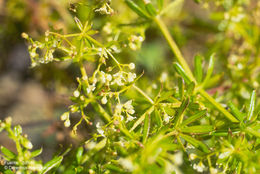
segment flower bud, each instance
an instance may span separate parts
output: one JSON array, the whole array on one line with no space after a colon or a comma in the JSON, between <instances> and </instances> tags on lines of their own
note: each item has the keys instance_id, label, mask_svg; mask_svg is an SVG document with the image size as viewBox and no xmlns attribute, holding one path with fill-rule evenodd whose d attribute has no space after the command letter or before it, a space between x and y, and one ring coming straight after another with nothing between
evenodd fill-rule
<instances>
[{"instance_id":1,"label":"flower bud","mask_svg":"<svg viewBox=\"0 0 260 174\"><path fill-rule=\"evenodd\" d=\"M135 67L135 64L134 63L130 63L129 66L129 67L132 71Z\"/></svg>"},{"instance_id":2,"label":"flower bud","mask_svg":"<svg viewBox=\"0 0 260 174\"><path fill-rule=\"evenodd\" d=\"M75 90L73 94L75 98L76 97L79 97L80 93L78 90Z\"/></svg>"},{"instance_id":3,"label":"flower bud","mask_svg":"<svg viewBox=\"0 0 260 174\"><path fill-rule=\"evenodd\" d=\"M69 112L66 112L61 115L61 120L63 121L69 118Z\"/></svg>"},{"instance_id":4,"label":"flower bud","mask_svg":"<svg viewBox=\"0 0 260 174\"><path fill-rule=\"evenodd\" d=\"M102 105L103 104L106 104L107 103L107 99L105 95L101 100Z\"/></svg>"},{"instance_id":5,"label":"flower bud","mask_svg":"<svg viewBox=\"0 0 260 174\"><path fill-rule=\"evenodd\" d=\"M65 128L66 127L69 127L70 125L70 120L68 118L64 123Z\"/></svg>"}]
</instances>

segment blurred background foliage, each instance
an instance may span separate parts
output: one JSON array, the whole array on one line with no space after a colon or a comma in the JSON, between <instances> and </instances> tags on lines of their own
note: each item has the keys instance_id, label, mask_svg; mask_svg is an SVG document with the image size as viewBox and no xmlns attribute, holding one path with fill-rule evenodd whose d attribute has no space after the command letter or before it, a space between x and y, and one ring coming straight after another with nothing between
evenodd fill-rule
<instances>
[{"instance_id":1,"label":"blurred background foliage","mask_svg":"<svg viewBox=\"0 0 260 174\"><path fill-rule=\"evenodd\" d=\"M33 69L29 68L30 60L26 45L21 36L22 32L30 33L32 37L38 40L43 39L43 33L49 29L60 30L64 33L72 33L78 31L73 19L76 15L82 22L92 17L93 29L101 32L94 37L104 43L103 38L110 39L120 33L119 43L122 49L118 56L121 62L136 62L138 75L144 70L145 75L140 86L148 87L147 91L158 88L156 81L161 79L174 70L164 68L171 65L173 56L156 27L151 27L146 31L147 25L137 18L121 0L114 0L110 3L113 10L109 16L101 13L92 13L90 9L99 8L97 0L89 1L83 5L78 5L79 0L0 0L0 113L1 119L11 115L16 125L20 124L32 139L32 143L39 147L43 145L44 151L43 158L48 159L61 144L67 146L71 143L79 144L88 134L89 128L85 126L80 126L79 137L73 137L67 129L63 128L63 124L59 121L59 117L71 103L69 96L76 87L77 83L74 77L81 75L77 68L72 64L68 62L57 63L53 62ZM259 95L260 71L260 3L256 0L218 0L214 1L206 0L176 0L175 7L169 12L165 13L164 18L172 35L181 49L190 66L193 67L193 57L197 54L202 54L207 62L211 53L216 53L217 57L214 80L211 85L210 93L216 96L218 101L225 103L231 100L242 110L246 110L244 104L249 101L250 95L254 88ZM0 137L0 144L7 144L10 148L12 144L4 137ZM86 66L89 73L93 72L93 67L91 63ZM78 120L80 116L75 115L74 119ZM116 30L119 25L121 30ZM173 79L175 77L167 77Z\"/></svg>"}]
</instances>

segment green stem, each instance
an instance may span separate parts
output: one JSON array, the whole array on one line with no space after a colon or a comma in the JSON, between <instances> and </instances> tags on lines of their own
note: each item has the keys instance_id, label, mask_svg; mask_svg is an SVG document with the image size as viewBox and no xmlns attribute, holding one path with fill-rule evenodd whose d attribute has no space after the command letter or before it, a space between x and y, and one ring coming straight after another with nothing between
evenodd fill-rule
<instances>
[{"instance_id":1,"label":"green stem","mask_svg":"<svg viewBox=\"0 0 260 174\"><path fill-rule=\"evenodd\" d=\"M142 95L152 104L154 104L154 102L147 94L134 84L131 86L134 88Z\"/></svg>"},{"instance_id":2,"label":"green stem","mask_svg":"<svg viewBox=\"0 0 260 174\"><path fill-rule=\"evenodd\" d=\"M99 113L100 113L103 118L108 122L112 121L111 120L111 117L110 116L98 102L94 101L91 103L95 110Z\"/></svg>"},{"instance_id":3,"label":"green stem","mask_svg":"<svg viewBox=\"0 0 260 174\"><path fill-rule=\"evenodd\" d=\"M148 115L152 113L154 110L154 106L151 107L144 112L146 113L142 113L144 114L140 117L138 119L134 124L130 130L130 132L131 132L144 121L146 114L148 114Z\"/></svg>"},{"instance_id":4,"label":"green stem","mask_svg":"<svg viewBox=\"0 0 260 174\"><path fill-rule=\"evenodd\" d=\"M198 90L199 93L206 99L216 108L227 118L231 121L234 122L238 122L238 120L224 108L217 102L216 102L214 98L209 95L206 91L201 88L201 89Z\"/></svg>"},{"instance_id":5,"label":"green stem","mask_svg":"<svg viewBox=\"0 0 260 174\"><path fill-rule=\"evenodd\" d=\"M156 23L164 36L168 43L170 47L174 54L175 54L176 58L183 68L188 75L189 77L192 81L196 81L186 61L182 55L181 51L180 50L175 42L171 36L171 35L163 21L161 20L159 16L155 17L157 18L154 18L155 23Z\"/></svg>"},{"instance_id":6,"label":"green stem","mask_svg":"<svg viewBox=\"0 0 260 174\"><path fill-rule=\"evenodd\" d=\"M178 61L181 65L184 70L187 74L190 79L196 83L196 81L189 67L180 50L175 42L172 37L163 21L161 20L159 16L157 16L154 20L158 26L168 43L172 51L175 55ZM227 118L231 121L233 122L237 122L239 121L224 108L217 102L216 103L215 99L210 96L204 89L200 88L199 87L198 92L205 98L216 108Z\"/></svg>"}]
</instances>

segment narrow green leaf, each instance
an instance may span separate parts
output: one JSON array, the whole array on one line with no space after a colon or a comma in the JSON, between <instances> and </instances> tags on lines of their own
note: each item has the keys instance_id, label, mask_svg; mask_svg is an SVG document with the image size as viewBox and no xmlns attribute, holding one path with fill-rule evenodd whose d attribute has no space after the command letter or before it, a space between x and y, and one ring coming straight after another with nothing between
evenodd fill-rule
<instances>
[{"instance_id":1,"label":"narrow green leaf","mask_svg":"<svg viewBox=\"0 0 260 174\"><path fill-rule=\"evenodd\" d=\"M192 95L193 92L195 88L195 84L196 83L192 82L187 86L186 92L186 96L188 96Z\"/></svg>"},{"instance_id":2,"label":"narrow green leaf","mask_svg":"<svg viewBox=\"0 0 260 174\"><path fill-rule=\"evenodd\" d=\"M213 72L215 59L215 54L213 53L210 57L208 68L206 75L206 76L203 82L203 86L205 86L208 82Z\"/></svg>"},{"instance_id":3,"label":"narrow green leaf","mask_svg":"<svg viewBox=\"0 0 260 174\"><path fill-rule=\"evenodd\" d=\"M169 4L161 11L161 15L171 15L172 18L174 18L178 16L182 9L183 4L184 0L177 0L173 1Z\"/></svg>"},{"instance_id":4,"label":"narrow green leaf","mask_svg":"<svg viewBox=\"0 0 260 174\"><path fill-rule=\"evenodd\" d=\"M159 10L162 10L164 2L164 0L157 0L157 5Z\"/></svg>"},{"instance_id":5,"label":"narrow green leaf","mask_svg":"<svg viewBox=\"0 0 260 174\"><path fill-rule=\"evenodd\" d=\"M184 82L183 78L178 78L178 82L179 94L180 100L183 100L184 94Z\"/></svg>"},{"instance_id":6,"label":"narrow green leaf","mask_svg":"<svg viewBox=\"0 0 260 174\"><path fill-rule=\"evenodd\" d=\"M129 8L130 8L137 14L141 17L146 18L146 19L149 18L145 11L139 6L134 2L131 0L125 0L125 1Z\"/></svg>"},{"instance_id":7,"label":"narrow green leaf","mask_svg":"<svg viewBox=\"0 0 260 174\"><path fill-rule=\"evenodd\" d=\"M75 23L76 21L77 26L81 32L83 30L83 26L80 20L76 17L74 17Z\"/></svg>"},{"instance_id":8,"label":"narrow green leaf","mask_svg":"<svg viewBox=\"0 0 260 174\"><path fill-rule=\"evenodd\" d=\"M5 156L7 159L7 160L11 160L15 158L16 158L16 154L8 149L2 146L1 147L1 151Z\"/></svg>"},{"instance_id":9,"label":"narrow green leaf","mask_svg":"<svg viewBox=\"0 0 260 174\"><path fill-rule=\"evenodd\" d=\"M203 111L200 111L194 115L183 121L182 126L188 125L189 124L200 118L205 115L207 111L205 110L201 110Z\"/></svg>"},{"instance_id":10,"label":"narrow green leaf","mask_svg":"<svg viewBox=\"0 0 260 174\"><path fill-rule=\"evenodd\" d=\"M82 154L83 154L84 149L81 145L81 147L79 147L76 153L76 158L79 165L80 163L82 158Z\"/></svg>"},{"instance_id":11,"label":"narrow green leaf","mask_svg":"<svg viewBox=\"0 0 260 174\"><path fill-rule=\"evenodd\" d=\"M255 107L256 93L254 89L253 91L250 98L250 104L248 113L247 118L248 121L251 121L254 111Z\"/></svg>"},{"instance_id":12,"label":"narrow green leaf","mask_svg":"<svg viewBox=\"0 0 260 174\"><path fill-rule=\"evenodd\" d=\"M129 131L126 127L124 123L119 123L119 125L118 125L121 132L131 139L133 138L133 137Z\"/></svg>"},{"instance_id":13,"label":"narrow green leaf","mask_svg":"<svg viewBox=\"0 0 260 174\"><path fill-rule=\"evenodd\" d=\"M232 113L238 120L242 122L244 118L243 114L242 114L236 106L230 101L228 104L229 107Z\"/></svg>"},{"instance_id":14,"label":"narrow green leaf","mask_svg":"<svg viewBox=\"0 0 260 174\"><path fill-rule=\"evenodd\" d=\"M125 173L121 168L113 164L109 164L105 165L105 168L109 169L109 170L114 172L117 173Z\"/></svg>"},{"instance_id":15,"label":"narrow green leaf","mask_svg":"<svg viewBox=\"0 0 260 174\"><path fill-rule=\"evenodd\" d=\"M63 157L61 156L57 156L55 157L51 160L44 164L43 169L40 174L44 174L46 173L52 169L58 166L59 166L59 165L63 159Z\"/></svg>"},{"instance_id":16,"label":"narrow green leaf","mask_svg":"<svg viewBox=\"0 0 260 174\"><path fill-rule=\"evenodd\" d=\"M204 89L206 89L211 88L216 86L220 83L224 76L224 72L217 74L211 77L209 81L205 84L204 85Z\"/></svg>"},{"instance_id":17,"label":"narrow green leaf","mask_svg":"<svg viewBox=\"0 0 260 174\"><path fill-rule=\"evenodd\" d=\"M181 131L185 133L208 133L214 130L213 126L209 125L197 125L199 126L195 126L185 127L181 128Z\"/></svg>"},{"instance_id":18,"label":"narrow green leaf","mask_svg":"<svg viewBox=\"0 0 260 174\"><path fill-rule=\"evenodd\" d=\"M180 133L180 137L187 141L187 142L191 144L195 147L200 149L205 152L208 153L210 152L208 148L203 142L199 141L192 137L191 136Z\"/></svg>"},{"instance_id":19,"label":"narrow green leaf","mask_svg":"<svg viewBox=\"0 0 260 174\"><path fill-rule=\"evenodd\" d=\"M198 83L201 83L203 78L203 74L202 61L202 56L198 55L196 55L194 59L194 64L195 68L194 71L195 77Z\"/></svg>"},{"instance_id":20,"label":"narrow green leaf","mask_svg":"<svg viewBox=\"0 0 260 174\"><path fill-rule=\"evenodd\" d=\"M228 134L228 132L213 132L212 135L217 136L227 136Z\"/></svg>"},{"instance_id":21,"label":"narrow green leaf","mask_svg":"<svg viewBox=\"0 0 260 174\"><path fill-rule=\"evenodd\" d=\"M258 138L260 138L260 132L259 132L255 130L250 127L247 127L245 130L246 132L251 134L257 137Z\"/></svg>"},{"instance_id":22,"label":"narrow green leaf","mask_svg":"<svg viewBox=\"0 0 260 174\"><path fill-rule=\"evenodd\" d=\"M174 122L175 126L178 126L180 122L181 123L182 123L183 115L184 111L185 111L189 104L189 100L190 102L189 98L185 98L187 99L184 99L181 105L177 111L175 115Z\"/></svg>"},{"instance_id":23,"label":"narrow green leaf","mask_svg":"<svg viewBox=\"0 0 260 174\"><path fill-rule=\"evenodd\" d=\"M147 140L149 134L150 126L150 114L147 114L145 117L144 123L143 138L143 143L145 144Z\"/></svg>"},{"instance_id":24,"label":"narrow green leaf","mask_svg":"<svg viewBox=\"0 0 260 174\"><path fill-rule=\"evenodd\" d=\"M32 152L31 153L31 158L33 158L40 155L42 152L42 148L36 150Z\"/></svg>"},{"instance_id":25,"label":"narrow green leaf","mask_svg":"<svg viewBox=\"0 0 260 174\"><path fill-rule=\"evenodd\" d=\"M241 173L242 165L243 165L241 161L239 163L238 161L237 170L237 174L240 174Z\"/></svg>"},{"instance_id":26,"label":"narrow green leaf","mask_svg":"<svg viewBox=\"0 0 260 174\"><path fill-rule=\"evenodd\" d=\"M145 4L146 11L152 16L150 17L153 17L157 15L156 9L154 7L151 2L147 2L149 3Z\"/></svg>"},{"instance_id":27,"label":"narrow green leaf","mask_svg":"<svg viewBox=\"0 0 260 174\"><path fill-rule=\"evenodd\" d=\"M175 91L173 90L169 90L171 91L165 91L167 92L164 91L161 93L159 99L158 97L157 103L158 103L165 100L169 99L169 97L173 96L173 95Z\"/></svg>"},{"instance_id":28,"label":"narrow green leaf","mask_svg":"<svg viewBox=\"0 0 260 174\"><path fill-rule=\"evenodd\" d=\"M98 142L94 148L96 151L99 151L104 148L107 142L107 138L102 139L100 142Z\"/></svg>"},{"instance_id":29,"label":"narrow green leaf","mask_svg":"<svg viewBox=\"0 0 260 174\"><path fill-rule=\"evenodd\" d=\"M156 108L155 107L154 113L156 122L159 128L163 127L162 126L162 118L161 118L159 110Z\"/></svg>"},{"instance_id":30,"label":"narrow green leaf","mask_svg":"<svg viewBox=\"0 0 260 174\"><path fill-rule=\"evenodd\" d=\"M186 72L184 70L179 63L176 62L173 64L175 69L179 75L183 78L186 83L189 84L191 81L188 76Z\"/></svg>"}]
</instances>

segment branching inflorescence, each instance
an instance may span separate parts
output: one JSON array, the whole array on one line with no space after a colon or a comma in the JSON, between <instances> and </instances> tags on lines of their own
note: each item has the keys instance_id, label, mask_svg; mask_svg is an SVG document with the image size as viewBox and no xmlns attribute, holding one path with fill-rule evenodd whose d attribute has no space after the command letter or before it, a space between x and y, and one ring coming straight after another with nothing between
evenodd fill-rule
<instances>
[{"instance_id":1,"label":"branching inflorescence","mask_svg":"<svg viewBox=\"0 0 260 174\"><path fill-rule=\"evenodd\" d=\"M203 57L197 54L194 59L194 73L190 68L162 19L163 15L183 1L177 0L169 3L167 8L163 0L152 1L148 0L125 0L124 2L138 17L139 22L146 28L153 23L163 35L174 55L174 64L170 67L175 69L174 79L169 88L163 86L155 93L148 93L145 88L138 87L144 73L137 76L135 72L136 64L131 62L123 63L117 57L122 49L128 48L134 50L138 48L145 39L143 35L131 35L124 41L120 40L120 28L117 28L118 32L107 40L98 41L95 36L99 33L93 29L91 18L84 22L75 17L75 22L78 28L79 33L64 34L60 31L47 31L43 42L35 41L23 32L22 36L29 42L29 50L33 67L45 63L56 61L69 61L76 64L81 74L77 79L78 85L71 98L74 104L70 106L68 110L60 116L66 128L72 126L73 133L76 134L78 126L84 121L91 126L95 121L95 129L91 138L85 141L84 146L77 149L77 162L70 164L61 162L61 158L54 160L55 166L62 165L63 167L58 172L71 171L95 173L182 173L194 171L216 173L222 172L249 173L254 173L258 170L259 154L258 150L260 133L258 117L256 109L256 94L254 90L251 95L249 107L245 110L239 110L232 102L228 102L228 109L206 91L206 87L217 77L212 75L215 62L215 54L211 54L207 70L204 76ZM115 12L108 1L102 1L91 11L105 15L114 15ZM77 124L71 125L71 118L74 113L80 113L81 117ZM91 73L86 71L86 66L89 62L96 67ZM108 22L104 27L106 31L111 34L110 28L112 24ZM183 171L183 166L189 168Z\"/></svg>"}]
</instances>

